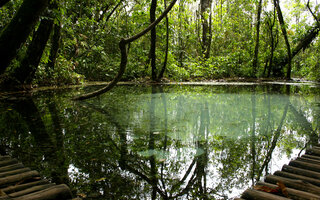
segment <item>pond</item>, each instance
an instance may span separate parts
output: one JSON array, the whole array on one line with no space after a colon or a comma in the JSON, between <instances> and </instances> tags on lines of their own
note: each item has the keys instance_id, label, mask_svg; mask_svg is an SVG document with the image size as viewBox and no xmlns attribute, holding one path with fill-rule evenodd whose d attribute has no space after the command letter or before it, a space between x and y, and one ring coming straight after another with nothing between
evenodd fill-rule
<instances>
[{"instance_id":1,"label":"pond","mask_svg":"<svg viewBox=\"0 0 320 200\"><path fill-rule=\"evenodd\" d=\"M206 86L178 85L150 86L118 86L110 92L95 98L83 101L71 101L73 96L94 90L98 87L86 87L78 89L50 90L35 92L31 94L2 95L0 103L0 154L8 154L18 159L27 166L40 171L43 176L57 183L67 183L76 195L90 199L231 199L240 195L244 190L263 178L264 175L278 170L292 158L303 152L305 148L317 143L319 139L320 95L320 88L314 85L252 84L246 85L237 84L233 85L210 85Z\"/></svg>"}]
</instances>

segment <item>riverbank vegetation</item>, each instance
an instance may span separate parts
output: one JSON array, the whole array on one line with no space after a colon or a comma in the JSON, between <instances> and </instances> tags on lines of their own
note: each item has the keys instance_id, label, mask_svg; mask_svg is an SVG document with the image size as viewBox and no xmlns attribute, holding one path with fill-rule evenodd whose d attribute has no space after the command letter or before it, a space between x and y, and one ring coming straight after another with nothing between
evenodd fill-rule
<instances>
[{"instance_id":1,"label":"riverbank vegetation","mask_svg":"<svg viewBox=\"0 0 320 200\"><path fill-rule=\"evenodd\" d=\"M6 89L22 85L46 85L75 84L87 81L111 81L117 75L119 80L128 81L147 79L152 81L171 80L178 81L209 80L238 77L251 78L279 78L290 79L294 77L320 81L320 73L319 6L316 1L298 0L240 0L234 1L202 0L198 1L188 0L173 1L163 0L142 1L138 0L109 0L105 1L97 0L86 1L72 0L67 1L45 0L2 0L0 4L0 63L1 87ZM124 69L122 65L124 54L126 58ZM148 26L158 20L154 27ZM119 44L123 47L124 51L120 51Z\"/></svg>"}]
</instances>

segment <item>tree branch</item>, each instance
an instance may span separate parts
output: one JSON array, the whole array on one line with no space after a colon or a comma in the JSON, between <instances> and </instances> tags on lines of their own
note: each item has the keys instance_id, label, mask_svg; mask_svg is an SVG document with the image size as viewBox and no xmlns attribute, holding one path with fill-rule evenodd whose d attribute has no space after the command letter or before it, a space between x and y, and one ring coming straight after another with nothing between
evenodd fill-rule
<instances>
[{"instance_id":1,"label":"tree branch","mask_svg":"<svg viewBox=\"0 0 320 200\"><path fill-rule=\"evenodd\" d=\"M165 11L162 13L160 17L155 20L155 21L142 31L139 33L129 38L125 39L121 39L120 43L119 41L119 46L121 54L121 60L120 67L118 73L114 79L106 86L96 91L76 97L73 98L73 100L83 100L91 98L102 94L110 90L118 83L125 71L127 62L127 54L126 45L138 39L147 33L159 23L167 14L172 8L175 4L177 0L172 0L172 1Z\"/></svg>"}]
</instances>

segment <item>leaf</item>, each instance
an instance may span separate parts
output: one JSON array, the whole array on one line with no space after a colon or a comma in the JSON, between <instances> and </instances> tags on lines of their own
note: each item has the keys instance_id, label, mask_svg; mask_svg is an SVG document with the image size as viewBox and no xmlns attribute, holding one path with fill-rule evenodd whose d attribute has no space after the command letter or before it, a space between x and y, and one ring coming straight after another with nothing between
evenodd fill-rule
<instances>
[{"instance_id":1,"label":"leaf","mask_svg":"<svg viewBox=\"0 0 320 200\"><path fill-rule=\"evenodd\" d=\"M278 188L273 188L266 186L259 185L255 185L254 188L255 189L261 191L263 191L269 193L279 193L279 188L277 187Z\"/></svg>"},{"instance_id":2,"label":"leaf","mask_svg":"<svg viewBox=\"0 0 320 200\"><path fill-rule=\"evenodd\" d=\"M106 180L106 178L105 177L101 178L94 181L99 182Z\"/></svg>"},{"instance_id":3,"label":"leaf","mask_svg":"<svg viewBox=\"0 0 320 200\"><path fill-rule=\"evenodd\" d=\"M78 193L77 196L80 196L82 198L86 198L88 196L86 194L82 193Z\"/></svg>"},{"instance_id":4,"label":"leaf","mask_svg":"<svg viewBox=\"0 0 320 200\"><path fill-rule=\"evenodd\" d=\"M286 187L282 181L278 181L280 182L277 182L278 188L280 189L282 193L285 197L289 197L288 192Z\"/></svg>"},{"instance_id":5,"label":"leaf","mask_svg":"<svg viewBox=\"0 0 320 200\"><path fill-rule=\"evenodd\" d=\"M261 191L263 191L269 193L277 194L281 194L286 197L289 197L286 186L285 186L283 182L279 181L280 182L277 182L278 187L274 188L275 187L271 187L260 185L256 185L255 184L254 189Z\"/></svg>"},{"instance_id":6,"label":"leaf","mask_svg":"<svg viewBox=\"0 0 320 200\"><path fill-rule=\"evenodd\" d=\"M0 191L0 197L3 196L7 196L7 194L1 190Z\"/></svg>"}]
</instances>

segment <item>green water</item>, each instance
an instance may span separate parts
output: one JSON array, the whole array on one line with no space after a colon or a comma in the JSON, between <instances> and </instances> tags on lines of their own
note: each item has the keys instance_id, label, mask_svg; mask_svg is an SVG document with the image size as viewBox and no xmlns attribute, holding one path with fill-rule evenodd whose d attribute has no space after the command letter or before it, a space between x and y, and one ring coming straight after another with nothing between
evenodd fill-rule
<instances>
[{"instance_id":1,"label":"green water","mask_svg":"<svg viewBox=\"0 0 320 200\"><path fill-rule=\"evenodd\" d=\"M51 90L26 94L2 96L0 103L0 152L17 158L27 166L40 171L43 176L57 183L67 183L76 195L91 199L230 199L238 195L266 174L278 170L293 157L298 155L303 148L318 142L320 107L319 100L320 88L314 86L272 85L187 86L118 86L109 93L93 99L79 102L70 101L72 96L94 90L93 87L79 89Z\"/></svg>"}]
</instances>

